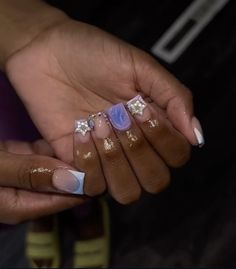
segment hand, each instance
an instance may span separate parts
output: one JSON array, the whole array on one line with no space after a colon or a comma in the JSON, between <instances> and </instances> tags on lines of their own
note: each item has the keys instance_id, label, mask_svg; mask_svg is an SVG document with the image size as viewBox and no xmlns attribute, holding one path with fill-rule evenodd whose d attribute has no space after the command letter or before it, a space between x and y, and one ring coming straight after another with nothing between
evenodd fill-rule
<instances>
[{"instance_id":1,"label":"hand","mask_svg":"<svg viewBox=\"0 0 236 269\"><path fill-rule=\"evenodd\" d=\"M34 122L43 136L50 144L54 150L57 157L66 162L73 163L73 142L74 120L87 117L91 113L99 112L119 102L124 103L139 93L152 99L153 103L149 106L152 117L158 123L153 130L139 121L133 121L132 131L138 139L132 150L128 147L129 141L126 134L111 130L110 136L115 149L111 154L104 149L104 142L93 136L94 142L90 140L85 146L77 143L74 148L74 163L78 169L86 172L85 193L92 196L102 193L105 189L106 185L115 199L122 203L127 203L138 199L141 190L140 185L146 190L153 193L157 192L169 184L169 166L177 167L184 164L189 158L190 148L186 138L193 144L198 144L193 129L200 128L197 120L193 117L192 96L189 90L187 89L148 55L140 50L92 26L68 19L63 22L42 32L30 43L9 58L6 69L9 78L28 110ZM117 143L117 136L121 142Z\"/></svg>"},{"instance_id":2,"label":"hand","mask_svg":"<svg viewBox=\"0 0 236 269\"><path fill-rule=\"evenodd\" d=\"M57 193L62 193L54 187L53 172L64 167L68 170L68 165L66 165L62 162L47 156L52 156L52 150L46 142L40 140L32 144L21 142L12 141L0 142L0 223L15 224L24 221L55 213L60 211L83 203L86 199L79 197L65 196ZM44 171L40 171L39 167L44 167ZM50 194L45 192L55 192Z\"/></svg>"}]
</instances>

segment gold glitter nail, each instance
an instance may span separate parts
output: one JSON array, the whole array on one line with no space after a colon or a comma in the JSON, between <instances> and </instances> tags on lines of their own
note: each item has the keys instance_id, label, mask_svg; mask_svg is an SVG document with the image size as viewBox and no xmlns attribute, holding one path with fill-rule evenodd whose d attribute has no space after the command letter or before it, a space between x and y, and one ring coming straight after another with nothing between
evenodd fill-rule
<instances>
[{"instance_id":1,"label":"gold glitter nail","mask_svg":"<svg viewBox=\"0 0 236 269\"><path fill-rule=\"evenodd\" d=\"M83 159L86 160L91 158L92 156L92 152L88 152L84 154L83 155Z\"/></svg>"},{"instance_id":2,"label":"gold glitter nail","mask_svg":"<svg viewBox=\"0 0 236 269\"><path fill-rule=\"evenodd\" d=\"M138 141L138 137L134 134L133 133L133 132L129 130L125 132L127 133L126 134L128 138L130 143L129 142L129 147L133 147L134 143Z\"/></svg>"},{"instance_id":3,"label":"gold glitter nail","mask_svg":"<svg viewBox=\"0 0 236 269\"><path fill-rule=\"evenodd\" d=\"M106 151L110 151L114 149L115 147L115 145L113 141L109 138L105 138L104 141L104 148Z\"/></svg>"},{"instance_id":4,"label":"gold glitter nail","mask_svg":"<svg viewBox=\"0 0 236 269\"><path fill-rule=\"evenodd\" d=\"M29 171L33 174L34 173L52 173L52 170L47 168L40 167L38 168L31 169L31 171Z\"/></svg>"},{"instance_id":5,"label":"gold glitter nail","mask_svg":"<svg viewBox=\"0 0 236 269\"><path fill-rule=\"evenodd\" d=\"M150 119L147 121L149 128L155 128L159 126L159 122L155 119Z\"/></svg>"}]
</instances>

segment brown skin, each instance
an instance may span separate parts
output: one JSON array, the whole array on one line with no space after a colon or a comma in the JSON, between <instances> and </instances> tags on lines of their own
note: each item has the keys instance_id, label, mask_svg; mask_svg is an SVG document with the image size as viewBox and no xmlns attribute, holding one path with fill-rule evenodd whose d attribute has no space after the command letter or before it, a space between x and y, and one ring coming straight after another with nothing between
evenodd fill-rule
<instances>
[{"instance_id":1,"label":"brown skin","mask_svg":"<svg viewBox=\"0 0 236 269\"><path fill-rule=\"evenodd\" d=\"M42 216L52 214L80 204L87 200L80 197L70 197L59 194L39 193L37 187L32 188L31 186L35 186L34 181L41 182L39 189L46 188L51 186L49 175L39 174L35 177L31 177L31 184L28 180L30 171L34 166L38 167L39 162L44 167L53 168L53 169L65 164L57 160L50 157L45 157L37 154L51 155L52 151L49 145L42 140L32 144L13 141L0 142L0 161L1 165L0 170L0 223L15 224L26 220L38 218ZM8 186L4 186L7 179L9 182Z\"/></svg>"},{"instance_id":2,"label":"brown skin","mask_svg":"<svg viewBox=\"0 0 236 269\"><path fill-rule=\"evenodd\" d=\"M191 120L193 113L191 93L184 86L147 54L140 50L95 27L69 19L66 15L40 1L23 0L19 8L17 0L0 1L0 36L5 36L0 42L0 64L5 71L16 91L24 103L34 122L43 136L51 146L57 157L63 161L71 164L75 161L76 167L88 173L87 180L94 183L86 187L86 194L95 195L104 191L106 186L114 198L118 201L125 204L137 200L140 194L141 186L150 192L158 192L168 183L169 179L168 165L176 167L184 164L188 160L190 153L190 143L197 144L191 126ZM81 162L79 155L73 161L73 136L74 120L105 109L118 102L125 102L132 98L140 92L153 100L156 107L153 115L160 123L157 128L151 130L139 123L133 126L133 131L137 133L140 142L135 145L137 152L142 152L140 159L127 147L128 143L124 134L112 133L116 146L111 158L95 141L93 162L88 159ZM12 31L5 32L3 21L11 26ZM15 162L21 167L28 161L28 157L21 162ZM8 156L9 163L14 160L16 156ZM12 169L6 163L2 169ZM53 200L59 199L58 196L51 196ZM44 178L51 178L45 173ZM93 181L97 178L103 179L99 181ZM121 143L116 142L119 136ZM49 208L45 213L49 213Z\"/></svg>"},{"instance_id":3,"label":"brown skin","mask_svg":"<svg viewBox=\"0 0 236 269\"><path fill-rule=\"evenodd\" d=\"M57 157L68 163L73 163L73 138L72 136L74 119L87 117L90 112L94 113L105 109L118 102L125 102L137 94L137 90L142 90L146 94L155 97L146 81L147 75L154 83L159 78L158 84L153 86L152 91L159 91L157 107L167 114L164 103L168 104L168 98L172 100L173 95L179 94L184 101L187 90L145 53L94 27L67 19L69 20L42 33L28 45L9 58L6 66L7 74L19 95L25 104L32 118L44 137L53 148ZM74 160L78 169L89 173L87 177L88 182L93 182L86 189L86 193L91 196L99 194L105 190L105 184L95 180L105 178L108 190L115 199L124 204L132 202L139 198L141 191L138 181L142 183L146 177L155 182L155 172L159 177L158 181L165 181L165 186L169 180L168 168L164 163L173 166L179 166L186 162L189 156L190 148L189 144L182 134L174 128L171 119L164 118L159 127L152 131L151 135L146 134L147 130L137 123L139 131L139 141L143 140L147 148L142 160L138 162L132 161L132 165L128 160L136 154L130 154L126 157L129 150L125 145L125 141L119 145L117 138L121 138L122 134L113 133L112 137L116 144L115 150L110 154L95 142L97 153L97 170L90 164L86 164L90 160L82 161L87 170L80 166L80 160ZM154 184L146 189L153 193L158 191L164 187L159 183L160 189ZM161 88L164 78L171 89ZM152 161L148 162L148 157L153 151L152 147L156 150L156 154L152 154ZM141 164L143 168L142 173L138 172ZM155 167L151 167L150 163L158 163ZM137 150L143 143L138 143L136 146ZM98 155L100 159L100 168L98 164ZM163 142L166 146L164 149L161 145ZM158 118L158 112L153 116ZM153 72L156 72L154 81ZM162 167L161 172L157 167Z\"/></svg>"}]
</instances>

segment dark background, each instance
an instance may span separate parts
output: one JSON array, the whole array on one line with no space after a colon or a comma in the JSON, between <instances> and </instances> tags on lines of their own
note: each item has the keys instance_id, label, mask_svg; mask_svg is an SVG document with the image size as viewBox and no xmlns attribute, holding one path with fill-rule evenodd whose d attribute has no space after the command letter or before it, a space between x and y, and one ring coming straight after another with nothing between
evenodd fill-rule
<instances>
[{"instance_id":1,"label":"dark background","mask_svg":"<svg viewBox=\"0 0 236 269\"><path fill-rule=\"evenodd\" d=\"M138 203L128 206L122 206L109 199L109 204L111 208L112 232L112 267L236 267L236 170L235 143L236 133L235 122L236 108L235 104L236 90L236 1L231 0L208 25L174 64L170 65L160 60L162 64L191 89L194 95L195 111L202 124L207 144L201 149L195 148L190 162L183 168L172 171L172 183L169 189L157 196L144 194L142 199ZM64 10L73 18L96 25L149 52L152 46L164 32L192 1L177 0L115 1L94 0L66 1L53 0L48 2ZM24 266L23 251L25 225L21 225L16 228L9 228L0 232L0 267L17 267Z\"/></svg>"}]
</instances>

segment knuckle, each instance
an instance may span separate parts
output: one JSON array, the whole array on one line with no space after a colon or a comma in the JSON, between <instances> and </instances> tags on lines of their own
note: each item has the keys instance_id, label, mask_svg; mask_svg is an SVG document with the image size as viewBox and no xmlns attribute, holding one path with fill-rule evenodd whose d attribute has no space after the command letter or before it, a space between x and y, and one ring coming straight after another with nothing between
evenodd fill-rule
<instances>
[{"instance_id":1,"label":"knuckle","mask_svg":"<svg viewBox=\"0 0 236 269\"><path fill-rule=\"evenodd\" d=\"M125 205L130 204L134 202L139 200L141 195L141 190L142 189L138 188L137 189L127 193L128 192L122 192L116 195L115 199L121 204Z\"/></svg>"},{"instance_id":2,"label":"knuckle","mask_svg":"<svg viewBox=\"0 0 236 269\"><path fill-rule=\"evenodd\" d=\"M35 163L33 159L24 159L18 170L17 176L18 178L19 187L25 189L35 190L35 188L33 184L32 176L32 172L35 166Z\"/></svg>"}]
</instances>

